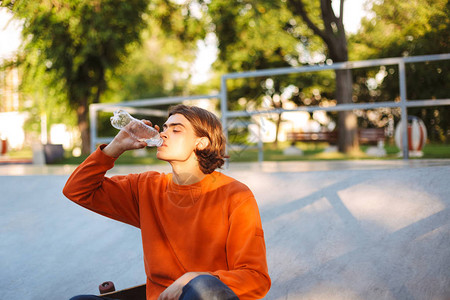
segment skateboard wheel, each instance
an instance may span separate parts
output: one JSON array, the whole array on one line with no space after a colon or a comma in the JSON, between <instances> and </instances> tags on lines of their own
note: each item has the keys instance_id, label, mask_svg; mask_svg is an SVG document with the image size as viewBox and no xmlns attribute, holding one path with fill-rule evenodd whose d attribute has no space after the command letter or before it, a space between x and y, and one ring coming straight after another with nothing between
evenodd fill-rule
<instances>
[{"instance_id":1,"label":"skateboard wheel","mask_svg":"<svg viewBox=\"0 0 450 300\"><path fill-rule=\"evenodd\" d=\"M115 287L113 282L109 281L106 281L99 285L99 288L100 294L103 294L115 291Z\"/></svg>"}]
</instances>

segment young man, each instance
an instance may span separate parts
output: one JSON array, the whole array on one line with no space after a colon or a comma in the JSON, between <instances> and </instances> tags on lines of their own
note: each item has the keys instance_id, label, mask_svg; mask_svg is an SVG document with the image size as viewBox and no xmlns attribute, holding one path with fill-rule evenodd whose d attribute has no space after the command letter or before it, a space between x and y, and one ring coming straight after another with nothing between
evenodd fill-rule
<instances>
[{"instance_id":1,"label":"young man","mask_svg":"<svg viewBox=\"0 0 450 300\"><path fill-rule=\"evenodd\" d=\"M69 178L63 191L68 198L80 205L110 218L141 228L147 282L146 289L148 300L203 299L260 299L268 292L271 283L267 267L264 236L257 204L251 191L243 184L215 170L224 164L225 140L220 122L215 115L201 108L178 105L169 109L169 116L160 135L164 142L157 150L156 158L169 162L173 173L148 172L108 178L104 176L107 170L113 167L115 159L125 151L145 147L146 143L135 140L122 129L110 144L101 146L84 161ZM92 299L79 296L75 299Z\"/></svg>"}]
</instances>

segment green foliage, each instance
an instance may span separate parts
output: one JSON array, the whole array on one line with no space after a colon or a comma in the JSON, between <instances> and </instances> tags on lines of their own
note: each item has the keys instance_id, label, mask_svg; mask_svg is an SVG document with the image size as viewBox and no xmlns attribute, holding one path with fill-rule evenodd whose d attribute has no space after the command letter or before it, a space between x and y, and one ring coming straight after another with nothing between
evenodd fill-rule
<instances>
[{"instance_id":1,"label":"green foliage","mask_svg":"<svg viewBox=\"0 0 450 300\"><path fill-rule=\"evenodd\" d=\"M147 6L146 1L137 0L124 2L108 1L91 1L75 0L73 1L20 1L15 3L13 10L19 18L24 20L23 34L26 39L25 48L25 53L36 51L38 55L38 62L28 64L29 69L46 66L47 70L53 77L53 81L61 81L70 103L76 108L79 104L80 99L88 98L97 103L101 94L106 89L105 74L106 70L113 69L123 61L129 45L139 40L139 34L144 25L142 16ZM54 84L59 89L60 85Z\"/></svg>"},{"instance_id":2,"label":"green foliage","mask_svg":"<svg viewBox=\"0 0 450 300\"><path fill-rule=\"evenodd\" d=\"M141 0L120 1L106 0L45 0L41 1L7 0L1 4L14 12L17 18L24 20L24 40L23 55L19 61L24 80L22 90L27 103L34 102L26 108L36 121L44 111L51 122L76 123L75 119L67 104L76 109L93 102L111 102L194 93L199 90L206 93L218 85L218 78L200 87L191 86L190 81L197 42L211 32L218 37L219 56L214 66L217 73L233 72L324 63L329 53L323 41L293 9L298 0L239 0L235 1L217 0L178 1L164 0L145 1ZM423 0L405 1L386 0L373 2L373 16L363 20L361 31L349 37L349 59L354 60L450 52L450 2L446 0ZM295 86L289 98L298 105L317 105L322 101L336 98L335 74L331 72L314 73L228 80L230 109L242 109L259 106L269 98L271 107L280 107L279 96ZM408 99L448 98L450 86L449 62L407 64ZM398 98L398 69L394 66L353 70L355 102L391 101ZM434 109L411 108L409 113L417 115L425 120L432 139L443 141L448 140L450 117L447 106ZM326 26L320 13L320 1L303 1L305 11L319 30L325 30ZM384 77L376 86L371 86L369 80L381 72ZM399 121L395 111L382 112L382 118L392 115ZM370 112L365 112L364 121Z\"/></svg>"},{"instance_id":3,"label":"green foliage","mask_svg":"<svg viewBox=\"0 0 450 300\"><path fill-rule=\"evenodd\" d=\"M374 2L372 9L374 13L373 17L363 19L360 31L349 38L350 56L353 60L360 60L389 57L410 56L446 53L450 53L450 0L422 0L401 2L392 0L385 0L378 2ZM444 99L449 97L450 83L450 61L436 61L438 62L415 63L406 64L407 98L411 100L432 99ZM383 66L375 69L362 69L354 71L358 100L363 102L392 101L399 98L399 89L398 70L397 66ZM450 110L448 106L433 108L410 108L407 113L424 119L431 141L450 141ZM368 78L374 78L377 73L383 74L383 79L376 86L371 88L367 81ZM398 121L398 113L394 118Z\"/></svg>"},{"instance_id":4,"label":"green foliage","mask_svg":"<svg viewBox=\"0 0 450 300\"><path fill-rule=\"evenodd\" d=\"M257 1L250 1L246 0L230 2L223 0L214 0L208 7L209 16L219 40L219 59L216 65L217 69L222 69L228 72L232 72L300 65L302 63L308 62L302 54L307 54L323 51L323 44L301 20L299 16L293 15L291 10L282 2L261 0Z\"/></svg>"},{"instance_id":5,"label":"green foliage","mask_svg":"<svg viewBox=\"0 0 450 300\"><path fill-rule=\"evenodd\" d=\"M446 0L427 0L405 1L401 2L393 0L386 0L373 3L372 10L375 15L374 17L367 17L362 20L362 27L358 33L350 38L354 50L366 49L363 51L352 51L352 59L407 56L442 53L449 52L450 42L450 31L449 27L450 3Z\"/></svg>"},{"instance_id":6,"label":"green foliage","mask_svg":"<svg viewBox=\"0 0 450 300\"><path fill-rule=\"evenodd\" d=\"M39 58L38 51L30 51L27 55L27 59L22 63L17 66L22 80L20 87L20 92L21 104L19 109L27 113L28 117L24 127L28 137L37 140L42 128L40 124L43 118L45 118L48 130L51 124L58 123L63 123L70 128L75 127L77 123L76 119L72 112L67 105L67 98L63 91L62 81L53 81L51 74L48 71L46 66L38 63ZM30 67L31 64L36 67Z\"/></svg>"},{"instance_id":7,"label":"green foliage","mask_svg":"<svg viewBox=\"0 0 450 300\"><path fill-rule=\"evenodd\" d=\"M206 32L205 29L206 27L202 15L207 8L205 3L202 4L196 1L186 1L179 3L173 3L176 1L166 0L154 0L150 2L150 16L154 23L152 27L160 29L170 38L178 40L186 44L190 43L194 44L200 38L204 38Z\"/></svg>"},{"instance_id":8,"label":"green foliage","mask_svg":"<svg viewBox=\"0 0 450 300\"><path fill-rule=\"evenodd\" d=\"M331 1L313 1L291 0L278 1L260 0L243 0L231 2L223 0L215 0L210 2L208 13L219 41L219 58L214 67L223 72L234 72L285 67L295 67L305 64L328 63L327 56L336 61L344 61L347 57L347 49L342 19L336 16L331 7ZM312 73L228 80L228 106L232 109L254 109L281 108L289 99L299 105L317 105L321 100L335 99L342 102L348 98L346 94L351 88L351 81L335 80L336 76L333 72ZM281 114L274 120L278 129L281 121ZM290 93L286 93L290 89L295 89ZM336 82L342 86L337 87Z\"/></svg>"},{"instance_id":9,"label":"green foliage","mask_svg":"<svg viewBox=\"0 0 450 300\"><path fill-rule=\"evenodd\" d=\"M147 7L147 1L141 0L119 1L107 0L97 1L79 0L56 0L32 1L19 0L15 1L5 1L1 5L8 6L16 16L24 21L23 30L24 43L22 64L24 69L25 82L35 81L40 82L45 81L48 85L44 94L48 95L48 90L55 90L55 94L64 94L69 104L77 111L80 130L83 142L83 152L89 151L89 134L87 121L88 109L88 103L99 102L100 97L107 87L105 74L108 70L112 70L122 63L130 46L139 41L141 30L145 27L144 17Z\"/></svg>"},{"instance_id":10,"label":"green foliage","mask_svg":"<svg viewBox=\"0 0 450 300\"><path fill-rule=\"evenodd\" d=\"M231 2L223 0L213 0L208 7L208 16L219 41L219 57L214 65L215 69L224 72L233 72L294 66L313 62L312 54L324 52L324 44L301 19L299 15L293 15L292 10L283 2L262 0L258 1L252 1L244 0ZM305 75L295 75L273 76L269 79L274 83L269 88L266 84L267 77L228 80L228 97L230 109L243 109L260 105L264 98L270 97L272 107L279 107L280 103L273 101L274 96L281 95L286 88L293 85L297 86L300 90L294 94L292 99L300 104L302 98L312 98L312 89L317 89L317 86L311 87L307 82L316 81L317 76ZM312 17L320 26L318 3L309 3L307 7L308 12L313 12ZM237 103L242 98L246 99L247 105ZM328 88L318 88L322 93Z\"/></svg>"},{"instance_id":11,"label":"green foliage","mask_svg":"<svg viewBox=\"0 0 450 300\"><path fill-rule=\"evenodd\" d=\"M109 77L109 84L110 88L105 94L103 102L115 102L139 99L189 94L193 89L189 81L192 75L191 66L195 58L195 45L192 41L186 42L179 40L175 35L167 35L159 26L157 20L149 19L148 29L144 30L142 36L142 44L131 52L124 64L117 68L113 74Z\"/></svg>"},{"instance_id":12,"label":"green foliage","mask_svg":"<svg viewBox=\"0 0 450 300\"><path fill-rule=\"evenodd\" d=\"M17 0L19 1L3 1L2 5L7 7L20 19L24 21L24 41L22 55L19 61L23 76L21 91L32 117L28 129L39 130L40 114L52 115L59 114L58 120L52 117L49 123L63 121L66 125L73 124L75 110L77 112L80 131L88 132L87 119L87 104L95 102L113 102L194 93L196 88L189 83L192 73L191 67L196 55L197 41L205 36L205 28L202 24L201 11L207 6L195 6L191 1L181 4L176 4L171 1L160 0L151 2L138 0L128 1L100 1L74 0L40 1L34 2ZM210 91L210 87L202 86L201 91ZM88 135L84 134L84 141L88 141Z\"/></svg>"}]
</instances>

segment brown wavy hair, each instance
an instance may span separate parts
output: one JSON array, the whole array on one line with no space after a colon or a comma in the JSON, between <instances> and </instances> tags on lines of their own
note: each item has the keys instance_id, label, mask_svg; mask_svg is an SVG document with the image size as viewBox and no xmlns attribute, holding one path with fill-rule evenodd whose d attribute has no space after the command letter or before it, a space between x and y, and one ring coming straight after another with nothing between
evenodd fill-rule
<instances>
[{"instance_id":1,"label":"brown wavy hair","mask_svg":"<svg viewBox=\"0 0 450 300\"><path fill-rule=\"evenodd\" d=\"M221 167L224 163L225 159L229 157L225 155L226 140L223 132L221 123L217 116L206 110L198 107L179 104L180 105L173 106L169 108L169 116L176 114L181 114L189 121L192 126L197 137L207 137L209 140L209 145L203 150L196 149L195 151L199 164L200 169L203 173L208 174L212 173L216 169Z\"/></svg>"}]
</instances>

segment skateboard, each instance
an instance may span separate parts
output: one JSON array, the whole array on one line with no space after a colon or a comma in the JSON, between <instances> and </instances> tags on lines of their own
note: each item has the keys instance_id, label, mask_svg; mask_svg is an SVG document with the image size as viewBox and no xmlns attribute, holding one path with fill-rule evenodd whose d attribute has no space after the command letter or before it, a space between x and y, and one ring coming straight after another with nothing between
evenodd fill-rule
<instances>
[{"instance_id":1,"label":"skateboard","mask_svg":"<svg viewBox=\"0 0 450 300\"><path fill-rule=\"evenodd\" d=\"M103 283L99 285L100 297L106 297L114 299L127 300L146 300L146 284L144 284L116 291L113 283L109 281Z\"/></svg>"}]
</instances>

